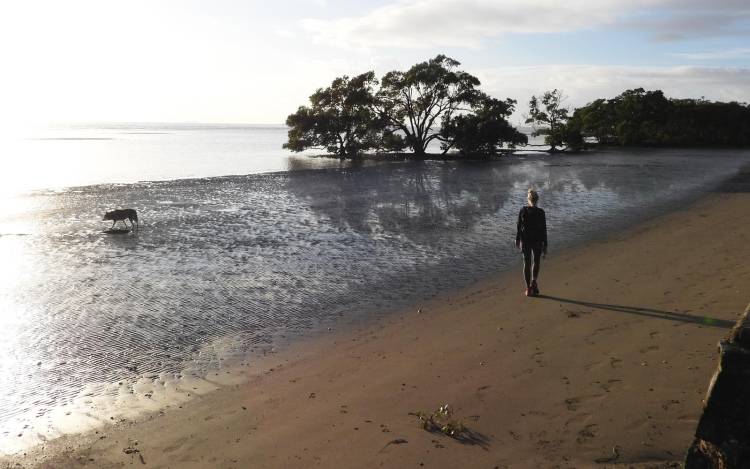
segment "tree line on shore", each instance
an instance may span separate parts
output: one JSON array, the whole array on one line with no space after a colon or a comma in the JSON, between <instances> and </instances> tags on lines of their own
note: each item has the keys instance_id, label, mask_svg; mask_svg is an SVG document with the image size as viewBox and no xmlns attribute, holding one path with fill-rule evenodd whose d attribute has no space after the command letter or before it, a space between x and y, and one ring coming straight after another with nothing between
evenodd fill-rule
<instances>
[{"instance_id":1,"label":"tree line on shore","mask_svg":"<svg viewBox=\"0 0 750 469\"><path fill-rule=\"evenodd\" d=\"M353 77L344 76L334 79L329 87L319 89L310 96L310 103L287 117L288 139L283 148L297 152L309 149L322 149L340 158L357 158L366 153L402 154L408 150L415 158L426 158L430 144L438 144L443 155L451 151L470 157L490 157L528 144L528 138L507 120L515 110L516 100L495 98L479 90L480 81L474 76L459 69L460 62L439 54L433 59L416 64L406 71L391 71L378 80L372 71ZM623 146L750 146L750 106L744 103L730 102L714 102L703 99L669 99L660 90L648 91L638 88L626 91L614 98L596 100L572 111L564 106L564 94L556 89L531 97L526 123L532 125L534 136L543 135L551 153L563 149L579 151L593 144Z\"/></svg>"}]
</instances>

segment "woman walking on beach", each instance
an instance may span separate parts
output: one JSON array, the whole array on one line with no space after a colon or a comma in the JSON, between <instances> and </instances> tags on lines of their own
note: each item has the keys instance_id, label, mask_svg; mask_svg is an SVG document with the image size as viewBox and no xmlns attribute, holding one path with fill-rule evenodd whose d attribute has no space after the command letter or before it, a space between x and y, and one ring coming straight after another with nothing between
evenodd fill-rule
<instances>
[{"instance_id":1,"label":"woman walking on beach","mask_svg":"<svg viewBox=\"0 0 750 469\"><path fill-rule=\"evenodd\" d=\"M523 207L520 211L517 224L516 247L522 250L524 262L524 275L526 286L525 296L539 296L539 289L537 283L542 255L546 256L547 248L547 238L546 219L544 210L537 207L539 196L536 191L529 189L527 196L528 205ZM533 258L533 270L532 267L532 256Z\"/></svg>"}]
</instances>

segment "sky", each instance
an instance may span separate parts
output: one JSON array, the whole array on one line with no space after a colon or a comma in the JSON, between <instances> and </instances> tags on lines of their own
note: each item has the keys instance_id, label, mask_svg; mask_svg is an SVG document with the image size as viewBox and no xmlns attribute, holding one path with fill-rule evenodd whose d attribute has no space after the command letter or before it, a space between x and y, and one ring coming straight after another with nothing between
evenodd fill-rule
<instances>
[{"instance_id":1,"label":"sky","mask_svg":"<svg viewBox=\"0 0 750 469\"><path fill-rule=\"evenodd\" d=\"M378 77L443 53L461 62L462 69L480 78L482 90L496 97L519 100L514 120L521 121L530 96L554 88L563 89L568 107L580 106L600 97L613 97L628 88L662 89L669 96L750 102L750 1L744 0L359 0L198 1L20 0L0 4L0 125L103 121L136 122L281 123L318 88L326 86L336 77L374 70Z\"/></svg>"}]
</instances>

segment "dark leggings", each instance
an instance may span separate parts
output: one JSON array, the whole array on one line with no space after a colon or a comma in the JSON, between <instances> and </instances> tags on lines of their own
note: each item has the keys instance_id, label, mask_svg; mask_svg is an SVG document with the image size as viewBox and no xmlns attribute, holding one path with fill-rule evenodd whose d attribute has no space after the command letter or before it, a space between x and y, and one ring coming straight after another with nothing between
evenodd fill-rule
<instances>
[{"instance_id":1,"label":"dark leggings","mask_svg":"<svg viewBox=\"0 0 750 469\"><path fill-rule=\"evenodd\" d=\"M523 245L522 249L524 262L524 276L527 287L531 285L532 280L535 281L538 277L540 268L542 249L542 245ZM533 256L533 276L532 273L532 254Z\"/></svg>"}]
</instances>

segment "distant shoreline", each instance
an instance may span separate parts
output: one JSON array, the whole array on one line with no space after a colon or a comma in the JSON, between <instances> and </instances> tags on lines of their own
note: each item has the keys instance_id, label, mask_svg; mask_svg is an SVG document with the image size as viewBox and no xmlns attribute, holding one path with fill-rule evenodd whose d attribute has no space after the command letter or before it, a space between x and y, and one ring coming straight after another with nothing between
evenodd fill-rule
<instances>
[{"instance_id":1,"label":"distant shoreline","mask_svg":"<svg viewBox=\"0 0 750 469\"><path fill-rule=\"evenodd\" d=\"M357 158L343 158L334 154L326 153L306 155L311 158L329 159L355 162L359 160L380 161L485 161L498 160L509 156L534 154L547 155L594 154L598 152L617 151L638 151L679 150L704 150L708 151L723 150L745 150L750 147L729 145L721 146L627 146L591 144L583 150L557 149L553 151L549 150L550 146L542 144L531 144L520 148L499 150L496 155L463 155L457 152L439 153L426 153L424 157L416 157L412 152L400 152L364 153Z\"/></svg>"}]
</instances>

